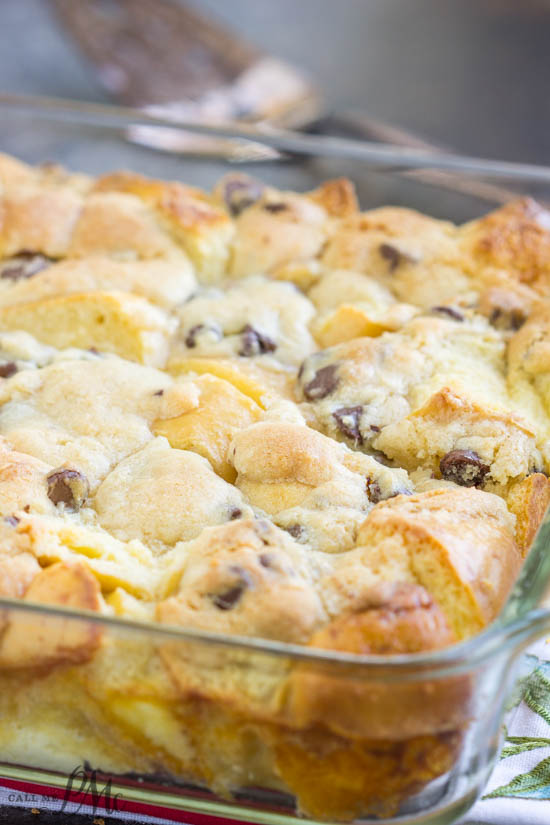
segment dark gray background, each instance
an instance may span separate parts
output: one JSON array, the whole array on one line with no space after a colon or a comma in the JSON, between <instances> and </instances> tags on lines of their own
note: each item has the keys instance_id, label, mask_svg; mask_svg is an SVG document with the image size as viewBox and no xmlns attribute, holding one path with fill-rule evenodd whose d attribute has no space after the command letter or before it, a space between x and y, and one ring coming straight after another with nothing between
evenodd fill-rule
<instances>
[{"instance_id":1,"label":"dark gray background","mask_svg":"<svg viewBox=\"0 0 550 825\"><path fill-rule=\"evenodd\" d=\"M194 0L199 7L210 10L259 45L310 70L335 106L360 105L373 115L413 129L463 151L474 154L543 163L550 159L550 3L543 0ZM88 64L65 38L49 9L48 0L0 0L0 89L95 100L108 100Z\"/></svg>"}]
</instances>

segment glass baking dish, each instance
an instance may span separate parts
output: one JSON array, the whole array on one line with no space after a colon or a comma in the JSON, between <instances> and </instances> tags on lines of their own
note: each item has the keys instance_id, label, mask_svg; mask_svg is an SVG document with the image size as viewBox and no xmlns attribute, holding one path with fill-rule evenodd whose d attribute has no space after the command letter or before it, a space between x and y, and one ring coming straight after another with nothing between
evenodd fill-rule
<instances>
[{"instance_id":1,"label":"glass baking dish","mask_svg":"<svg viewBox=\"0 0 550 825\"><path fill-rule=\"evenodd\" d=\"M435 653L387 657L344 654L269 641L119 619L45 605L0 600L0 627L9 627L15 641L15 666L0 659L0 780L56 789L62 798L96 786L104 788L120 810L142 805L185 812L185 822L200 821L201 816L264 823L306 820L450 824L463 814L480 794L496 758L506 698L512 685L519 655L527 644L550 629L550 613L540 608L550 576L550 557L542 540L530 555L501 617L475 638ZM310 189L331 175L354 179L363 208L389 203L402 204L457 221L473 218L513 192L550 195L550 170L406 152L398 153L346 140L268 132L265 140L285 157L242 167L281 188ZM126 140L134 124L174 128L173 124L129 110L46 101L22 101L0 96L0 149L34 163L54 161L91 174L122 168L208 187L228 168L223 161L156 151ZM70 652L84 640L92 656L55 667L47 659L32 671L22 667L45 642ZM261 132L197 128L198 133L220 133L229 138L261 140ZM432 168L441 176L426 183L421 170ZM550 538L550 528L545 524L540 533Z\"/></svg>"}]
</instances>

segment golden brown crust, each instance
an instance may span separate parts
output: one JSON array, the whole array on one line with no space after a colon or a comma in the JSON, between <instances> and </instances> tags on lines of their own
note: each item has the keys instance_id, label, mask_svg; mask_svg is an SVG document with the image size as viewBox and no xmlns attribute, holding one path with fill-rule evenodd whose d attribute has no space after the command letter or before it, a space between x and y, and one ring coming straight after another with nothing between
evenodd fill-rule
<instances>
[{"instance_id":1,"label":"golden brown crust","mask_svg":"<svg viewBox=\"0 0 550 825\"><path fill-rule=\"evenodd\" d=\"M174 325L162 312L143 298L128 293L95 291L90 293L75 294L0 307L0 328L7 330L22 330L33 333L45 343L60 349L75 347L82 349L112 352L128 360L157 366L164 365L168 351L168 344Z\"/></svg>"},{"instance_id":2,"label":"golden brown crust","mask_svg":"<svg viewBox=\"0 0 550 825\"><path fill-rule=\"evenodd\" d=\"M462 230L463 242L467 251L473 257L473 266L505 270L508 275L521 283L529 284L540 293L547 294L550 274L550 213L531 198L522 198L508 204L476 221L466 225Z\"/></svg>"},{"instance_id":3,"label":"golden brown crust","mask_svg":"<svg viewBox=\"0 0 550 825\"><path fill-rule=\"evenodd\" d=\"M528 552L547 510L550 505L550 480L541 473L534 473L513 485L510 490L507 497L507 504L509 509L516 517L516 541L524 555Z\"/></svg>"},{"instance_id":4,"label":"golden brown crust","mask_svg":"<svg viewBox=\"0 0 550 825\"><path fill-rule=\"evenodd\" d=\"M458 637L470 636L474 627L481 628L497 615L517 576L521 563L521 556L514 537L514 524L503 501L497 496L470 488L437 489L407 497L401 496L380 503L366 519L357 540L371 553L373 547L380 556L383 541L390 548L395 541L407 549L413 573L418 582L426 587L443 610Z\"/></svg>"},{"instance_id":5,"label":"golden brown crust","mask_svg":"<svg viewBox=\"0 0 550 825\"><path fill-rule=\"evenodd\" d=\"M100 627L85 621L65 620L61 618L43 618L37 623L35 614L13 611L8 616L7 625L0 639L0 669L39 668L49 667L63 663L81 663L87 661L98 647L101 634ZM95 578L84 565L57 563L39 572L34 577L25 591L23 601L86 610L97 611L101 609L99 586Z\"/></svg>"},{"instance_id":6,"label":"golden brown crust","mask_svg":"<svg viewBox=\"0 0 550 825\"><path fill-rule=\"evenodd\" d=\"M358 201L353 184L348 179L342 178L329 180L308 194L310 198L321 205L331 217L338 218L346 218L357 213L359 208Z\"/></svg>"},{"instance_id":7,"label":"golden brown crust","mask_svg":"<svg viewBox=\"0 0 550 825\"><path fill-rule=\"evenodd\" d=\"M336 673L320 665L301 664L297 667L290 680L288 704L290 719L299 727L322 725L342 737L398 740L416 736L451 730L464 722L468 711L468 681L463 679L448 679L430 682L387 684L361 676L351 666ZM315 633L309 643L311 647L352 653L381 655L414 653L439 649L456 640L442 611L424 588L412 583L382 582L361 596L351 608Z\"/></svg>"}]
</instances>

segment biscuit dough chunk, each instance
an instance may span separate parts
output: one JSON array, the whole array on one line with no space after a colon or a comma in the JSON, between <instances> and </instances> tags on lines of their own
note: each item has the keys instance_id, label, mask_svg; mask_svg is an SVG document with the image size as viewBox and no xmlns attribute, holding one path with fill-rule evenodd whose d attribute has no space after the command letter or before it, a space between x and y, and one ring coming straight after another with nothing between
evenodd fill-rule
<instances>
[{"instance_id":1,"label":"biscuit dough chunk","mask_svg":"<svg viewBox=\"0 0 550 825\"><path fill-rule=\"evenodd\" d=\"M234 286L229 286L225 291L215 290L197 296L185 304L179 311L180 327L176 349L177 353L189 357L234 357L262 362L274 360L289 365L298 365L306 354L312 351L315 346L307 325L315 313L311 303L290 284L273 282L261 277L247 279Z\"/></svg>"},{"instance_id":2,"label":"biscuit dough chunk","mask_svg":"<svg viewBox=\"0 0 550 825\"><path fill-rule=\"evenodd\" d=\"M94 502L100 524L117 538L124 540L137 539L152 545L171 545L194 538L207 526L227 522L247 509L238 490L217 476L206 459L192 452L171 448L166 438L158 437L142 449L120 462L103 481L97 490Z\"/></svg>"},{"instance_id":3,"label":"biscuit dough chunk","mask_svg":"<svg viewBox=\"0 0 550 825\"><path fill-rule=\"evenodd\" d=\"M412 486L405 472L388 468L371 457L350 451L343 445L303 425L286 421L268 420L242 430L234 437L230 452L230 459L238 474L236 484L250 503L267 514L300 543L324 552L341 552L355 545L359 525L375 503L395 495L412 492Z\"/></svg>"}]
</instances>

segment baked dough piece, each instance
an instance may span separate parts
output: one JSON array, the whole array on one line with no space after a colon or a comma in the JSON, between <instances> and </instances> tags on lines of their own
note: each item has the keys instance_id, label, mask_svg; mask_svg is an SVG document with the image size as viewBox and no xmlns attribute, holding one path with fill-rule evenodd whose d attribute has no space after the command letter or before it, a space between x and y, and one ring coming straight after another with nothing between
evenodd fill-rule
<instances>
[{"instance_id":1,"label":"baked dough piece","mask_svg":"<svg viewBox=\"0 0 550 825\"><path fill-rule=\"evenodd\" d=\"M112 467L129 454L138 450L153 438L150 426L155 419L178 415L195 406L198 394L191 384L175 385L171 378L162 372L114 357L92 356L86 359L60 360L40 370L23 370L8 379L0 390L0 431L15 449L38 458L54 467L71 466L86 475L92 491Z\"/></svg>"},{"instance_id":2,"label":"baked dough piece","mask_svg":"<svg viewBox=\"0 0 550 825\"><path fill-rule=\"evenodd\" d=\"M168 352L169 340L174 329L174 323L160 310L144 299L127 293L98 291L89 293L76 294L5 306L0 308L0 330L21 330L32 332L40 341L60 349L73 347L111 352L129 360L156 366L164 365Z\"/></svg>"},{"instance_id":3,"label":"baked dough piece","mask_svg":"<svg viewBox=\"0 0 550 825\"><path fill-rule=\"evenodd\" d=\"M173 307L186 301L197 286L191 263L182 256L170 261L155 260L124 262L97 255L82 259L70 259L59 262L49 261L41 256L22 256L0 262L0 306L25 303L79 293L114 291L131 293L145 298L152 303L166 308ZM2 273L11 272L12 277L2 277Z\"/></svg>"},{"instance_id":4,"label":"baked dough piece","mask_svg":"<svg viewBox=\"0 0 550 825\"><path fill-rule=\"evenodd\" d=\"M15 515L18 511L55 514L55 504L48 496L48 484L47 479L53 468L47 464L29 455L12 450L4 439L0 438L0 516L8 517L17 522Z\"/></svg>"},{"instance_id":5,"label":"baked dough piece","mask_svg":"<svg viewBox=\"0 0 550 825\"><path fill-rule=\"evenodd\" d=\"M242 520L232 524L205 530L202 535L188 546L186 564L176 595L158 605L157 616L159 621L175 625L227 632L243 636L254 636L303 644L316 628L326 621L326 614L320 597L313 583L314 571L299 546L285 533L264 520ZM283 685L289 664L283 659L275 660L268 656L249 654L239 650L215 648L200 651L182 640L163 645L161 654L181 696L197 695L224 702L266 719L281 709Z\"/></svg>"},{"instance_id":6,"label":"baked dough piece","mask_svg":"<svg viewBox=\"0 0 550 825\"><path fill-rule=\"evenodd\" d=\"M459 233L460 243L469 266L476 276L485 279L491 279L497 273L503 273L508 280L529 286L540 295L548 296L550 273L550 212L530 198L524 198L509 203L499 209L463 226Z\"/></svg>"},{"instance_id":7,"label":"baked dough piece","mask_svg":"<svg viewBox=\"0 0 550 825\"><path fill-rule=\"evenodd\" d=\"M354 740L365 739L403 741L413 737L432 735L437 740L463 725L469 711L469 687L467 678L457 677L425 682L404 682L390 687L367 677L352 666L340 673L329 673L317 664L300 664L291 675L289 694L290 715L298 726L322 725L336 734ZM368 590L352 607L314 633L310 641L310 647L363 655L400 655L433 651L452 644L456 639L441 609L424 588L416 584L399 582L383 582Z\"/></svg>"},{"instance_id":8,"label":"baked dough piece","mask_svg":"<svg viewBox=\"0 0 550 825\"><path fill-rule=\"evenodd\" d=\"M217 290L198 295L183 306L179 312L180 326L176 351L178 355L197 357L237 357L280 362L291 365L298 365L305 355L314 349L314 343L308 329L308 324L314 313L311 303L291 284L270 282L267 278L258 277L244 280L237 285L228 287L224 292Z\"/></svg>"},{"instance_id":9,"label":"baked dough piece","mask_svg":"<svg viewBox=\"0 0 550 825\"><path fill-rule=\"evenodd\" d=\"M16 531L25 538L28 550L44 567L60 561L69 565L83 564L94 577L106 597L110 596L117 588L121 588L128 594L142 600L143 604L164 597L181 571L181 560L174 555L168 556L164 559L157 559L154 551L137 540L126 542L120 541L94 524L90 517L89 523L83 523L83 519L73 515L60 514L56 517L20 513Z\"/></svg>"},{"instance_id":10,"label":"baked dough piece","mask_svg":"<svg viewBox=\"0 0 550 825\"><path fill-rule=\"evenodd\" d=\"M342 552L355 544L359 527L373 503L413 489L405 472L387 468L372 457L351 452L344 446L303 425L284 421L269 420L240 431L235 437L230 450L230 459L238 474L236 484L250 503L271 517L275 523L285 529L299 542L322 552Z\"/></svg>"},{"instance_id":11,"label":"baked dough piece","mask_svg":"<svg viewBox=\"0 0 550 825\"><path fill-rule=\"evenodd\" d=\"M507 507L516 517L516 541L523 554L527 553L535 537L550 503L550 480L541 473L534 473L526 478L512 485L507 496Z\"/></svg>"},{"instance_id":12,"label":"baked dough piece","mask_svg":"<svg viewBox=\"0 0 550 825\"><path fill-rule=\"evenodd\" d=\"M201 190L176 182L166 182L147 178L134 173L122 172L105 176L97 181L93 188L93 193L107 193L106 197L126 197L137 203L142 202L150 208L159 226L169 239L168 243L174 248L182 247L194 263L199 277L208 282L216 281L224 271L229 253L228 245L233 233L233 224L222 210L215 206L211 199ZM152 249L142 257L156 257Z\"/></svg>"},{"instance_id":13,"label":"baked dough piece","mask_svg":"<svg viewBox=\"0 0 550 825\"><path fill-rule=\"evenodd\" d=\"M339 557L333 578L324 585L327 591L325 602L336 612L357 598L374 583L381 581L413 582L423 586L442 610L457 639L468 637L477 632L497 615L518 573L521 563L521 554L515 539L515 520L500 497L474 489L454 487L433 490L409 496L399 496L380 503L366 518L358 534L356 549Z\"/></svg>"},{"instance_id":14,"label":"baked dough piece","mask_svg":"<svg viewBox=\"0 0 550 825\"><path fill-rule=\"evenodd\" d=\"M242 278L250 275L267 274L301 283L316 279L315 261L322 249L334 220L357 212L357 203L352 185L344 180L329 181L314 191L303 195L275 190L248 176L235 174L224 177L215 189L215 195L235 219L235 227L229 271L232 276Z\"/></svg>"},{"instance_id":15,"label":"baked dough piece","mask_svg":"<svg viewBox=\"0 0 550 825\"><path fill-rule=\"evenodd\" d=\"M418 311L414 306L396 301L389 289L373 279L352 271L336 269L325 273L314 287L309 291L308 296L317 308L318 314L312 322L311 327L315 337L321 347L327 347L359 337L369 336L376 337L385 331L397 329L411 319Z\"/></svg>"},{"instance_id":16,"label":"baked dough piece","mask_svg":"<svg viewBox=\"0 0 550 825\"><path fill-rule=\"evenodd\" d=\"M445 303L471 291L471 284L463 265L457 241L457 230L452 224L430 218L412 210L396 207L384 207L359 214L341 222L334 233L322 254L322 264L328 269L344 269L362 273L376 279L390 290L399 300L425 308Z\"/></svg>"},{"instance_id":17,"label":"baked dough piece","mask_svg":"<svg viewBox=\"0 0 550 825\"><path fill-rule=\"evenodd\" d=\"M312 404L319 424L329 435L345 440L356 447L367 449L383 428L402 419L420 407L436 392L446 387L469 400L482 402L489 396L493 405L501 403L505 410L510 403L504 379L504 343L500 335L487 327L483 320L461 321L428 316L421 316L412 320L398 332L383 334L376 338L359 338L314 354L304 361L299 373L299 384L303 398Z\"/></svg>"},{"instance_id":18,"label":"baked dough piece","mask_svg":"<svg viewBox=\"0 0 550 825\"><path fill-rule=\"evenodd\" d=\"M259 420L262 413L260 406L251 398L228 381L205 373L196 378L193 383L199 394L196 406L180 415L173 417L155 420L152 425L154 434L166 437L172 447L197 452L209 461L216 473L228 482L234 482L236 474L228 459L229 446L234 435L240 430Z\"/></svg>"},{"instance_id":19,"label":"baked dough piece","mask_svg":"<svg viewBox=\"0 0 550 825\"><path fill-rule=\"evenodd\" d=\"M0 640L0 669L44 668L63 663L82 663L91 658L100 641L101 633L99 627L87 621L64 620L60 618L43 618L37 623L35 614L12 611ZM96 580L84 565L72 566L58 564L38 573L26 590L23 601L65 607L98 611L100 607L98 586Z\"/></svg>"},{"instance_id":20,"label":"baked dough piece","mask_svg":"<svg viewBox=\"0 0 550 825\"><path fill-rule=\"evenodd\" d=\"M239 491L218 477L206 459L192 452L171 448L166 439L159 437L118 464L103 481L96 492L94 504L101 525L116 537L126 541L137 538L151 546L170 545L196 537L205 527L226 522L243 514L246 508Z\"/></svg>"},{"instance_id":21,"label":"baked dough piece","mask_svg":"<svg viewBox=\"0 0 550 825\"><path fill-rule=\"evenodd\" d=\"M436 477L465 486L476 486L506 492L507 486L514 480L523 478L543 465L543 459L536 446L535 433L518 416L470 401L445 387L428 399L422 407L403 419L387 426L373 441L373 446L410 471L421 468Z\"/></svg>"}]
</instances>

